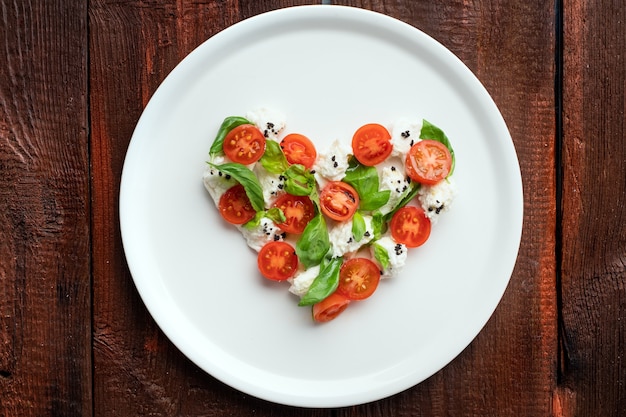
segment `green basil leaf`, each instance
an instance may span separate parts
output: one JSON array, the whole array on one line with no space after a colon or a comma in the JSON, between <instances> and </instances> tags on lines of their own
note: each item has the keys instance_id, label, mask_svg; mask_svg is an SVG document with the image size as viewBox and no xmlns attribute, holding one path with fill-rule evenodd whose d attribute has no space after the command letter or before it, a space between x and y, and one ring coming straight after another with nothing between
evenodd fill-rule
<instances>
[{"instance_id":1,"label":"green basil leaf","mask_svg":"<svg viewBox=\"0 0 626 417\"><path fill-rule=\"evenodd\" d=\"M284 223L286 220L285 214L284 213L281 209L277 207L272 207L274 208L271 208L265 212L265 217L269 218L271 220L276 224Z\"/></svg>"},{"instance_id":2,"label":"green basil leaf","mask_svg":"<svg viewBox=\"0 0 626 417\"><path fill-rule=\"evenodd\" d=\"M429 139L438 141L445 145L448 149L451 155L452 159L452 163L450 171L448 176L452 175L455 167L455 154L450 142L448 138L442 130L438 127L432 124L424 119L422 127L420 134L420 139Z\"/></svg>"},{"instance_id":3,"label":"green basil leaf","mask_svg":"<svg viewBox=\"0 0 626 417\"><path fill-rule=\"evenodd\" d=\"M379 211L375 211L372 216L372 227L374 235L374 240L378 240L383 234L386 230L386 226L387 222L386 217Z\"/></svg>"},{"instance_id":4,"label":"green basil leaf","mask_svg":"<svg viewBox=\"0 0 626 417\"><path fill-rule=\"evenodd\" d=\"M318 213L306 226L302 234L296 243L296 253L299 260L303 265L307 269L320 263L324 258L330 249L330 241L325 219L321 213Z\"/></svg>"},{"instance_id":5,"label":"green basil leaf","mask_svg":"<svg viewBox=\"0 0 626 417\"><path fill-rule=\"evenodd\" d=\"M360 206L359 207L363 210L368 211L372 211L377 209L385 205L389 201L391 190L383 190L373 193L369 194L365 200L360 202Z\"/></svg>"},{"instance_id":6,"label":"green basil leaf","mask_svg":"<svg viewBox=\"0 0 626 417\"><path fill-rule=\"evenodd\" d=\"M260 222L263 217L265 217L265 211L258 211L253 218L244 224L243 223L243 227L249 230L256 228L260 225Z\"/></svg>"},{"instance_id":7,"label":"green basil leaf","mask_svg":"<svg viewBox=\"0 0 626 417\"><path fill-rule=\"evenodd\" d=\"M354 214L352 220L352 233L356 241L359 242L364 237L366 230L366 224L364 219L362 215L358 209Z\"/></svg>"},{"instance_id":8,"label":"green basil leaf","mask_svg":"<svg viewBox=\"0 0 626 417\"><path fill-rule=\"evenodd\" d=\"M276 224L283 223L286 221L286 217L281 209L277 207L273 207L266 211L265 210L259 211L255 215L255 217L243 225L243 227L250 230L260 226L262 218L266 217Z\"/></svg>"},{"instance_id":9,"label":"green basil leaf","mask_svg":"<svg viewBox=\"0 0 626 417\"><path fill-rule=\"evenodd\" d=\"M288 169L284 171L283 175L285 176L285 191L290 194L298 196L309 196L315 190L316 184L315 177L303 165L295 164L288 167Z\"/></svg>"},{"instance_id":10,"label":"green basil leaf","mask_svg":"<svg viewBox=\"0 0 626 417\"><path fill-rule=\"evenodd\" d=\"M234 128L240 125L247 124L254 124L243 117L235 116L231 116L226 118L225 118L220 127L212 145L209 152L210 156L223 155L223 145L224 139L229 132Z\"/></svg>"},{"instance_id":11,"label":"green basil leaf","mask_svg":"<svg viewBox=\"0 0 626 417\"><path fill-rule=\"evenodd\" d=\"M288 162L280 146L276 141L272 140L266 140L266 146L265 151L263 155L260 159L261 165L269 172L275 174L282 174L289 166Z\"/></svg>"},{"instance_id":12,"label":"green basil leaf","mask_svg":"<svg viewBox=\"0 0 626 417\"><path fill-rule=\"evenodd\" d=\"M264 210L264 201L262 188L257 178L253 172L244 165L236 163L228 163L217 165L210 163L210 165L225 174L229 175L243 186L250 201L253 208L258 212Z\"/></svg>"},{"instance_id":13,"label":"green basil leaf","mask_svg":"<svg viewBox=\"0 0 626 417\"><path fill-rule=\"evenodd\" d=\"M390 195L390 190L379 191L379 180L377 168L360 164L354 157L351 157L346 174L343 181L355 188L360 198L360 202L359 209L366 211L373 211L383 206L388 202Z\"/></svg>"},{"instance_id":14,"label":"green basil leaf","mask_svg":"<svg viewBox=\"0 0 626 417\"><path fill-rule=\"evenodd\" d=\"M386 269L388 267L390 260L388 251L382 246L376 243L373 244L374 250L374 255L375 259L379 262L383 269Z\"/></svg>"},{"instance_id":15,"label":"green basil leaf","mask_svg":"<svg viewBox=\"0 0 626 417\"><path fill-rule=\"evenodd\" d=\"M338 286L340 268L343 262L343 258L340 257L332 259L320 269L319 275L315 278L306 294L301 299L298 305L301 306L305 306L315 304L326 298L334 292Z\"/></svg>"}]
</instances>

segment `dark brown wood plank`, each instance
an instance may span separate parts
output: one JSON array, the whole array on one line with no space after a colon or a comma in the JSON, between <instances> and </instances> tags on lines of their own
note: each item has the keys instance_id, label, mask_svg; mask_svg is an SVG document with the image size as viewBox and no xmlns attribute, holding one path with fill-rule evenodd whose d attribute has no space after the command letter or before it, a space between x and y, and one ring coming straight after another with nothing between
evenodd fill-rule
<instances>
[{"instance_id":1,"label":"dark brown wood plank","mask_svg":"<svg viewBox=\"0 0 626 417\"><path fill-rule=\"evenodd\" d=\"M40 416L44 415L91 416L91 289L90 272L88 118L86 90L87 82L87 48L86 2L78 0L52 1L0 1L0 174L0 416Z\"/></svg>"},{"instance_id":2,"label":"dark brown wood plank","mask_svg":"<svg viewBox=\"0 0 626 417\"><path fill-rule=\"evenodd\" d=\"M622 3L607 1L592 2L573 1L565 2L564 63L564 114L562 227L563 231L562 266L563 361L562 392L567 396L572 415L626 416L626 151L626 122L624 116L626 109L626 13Z\"/></svg>"},{"instance_id":3,"label":"dark brown wood plank","mask_svg":"<svg viewBox=\"0 0 626 417\"><path fill-rule=\"evenodd\" d=\"M552 413L553 393L556 384L557 332L556 274L554 262L556 209L555 167L554 34L554 5L549 2L520 0L510 1L475 1L426 2L346 1L340 3L368 8L396 17L422 30L442 43L463 60L485 85L499 107L510 130L519 157L525 190L525 227L516 268L504 297L492 318L471 345L447 367L420 385L387 400L341 412L341 416L411 416L415 415L452 416L546 416Z\"/></svg>"},{"instance_id":4,"label":"dark brown wood plank","mask_svg":"<svg viewBox=\"0 0 626 417\"><path fill-rule=\"evenodd\" d=\"M162 0L130 2L96 0L89 2L92 138L93 198L94 356L94 414L103 416L120 415L197 416L268 415L301 416L328 415L328 411L304 410L274 405L252 398L224 385L202 371L183 356L160 331L148 313L135 288L125 262L121 241L117 208L120 178L124 156L135 125L144 107L158 86L177 63L202 42L220 30L247 17L276 8L311 3L304 1L168 1Z\"/></svg>"}]
</instances>

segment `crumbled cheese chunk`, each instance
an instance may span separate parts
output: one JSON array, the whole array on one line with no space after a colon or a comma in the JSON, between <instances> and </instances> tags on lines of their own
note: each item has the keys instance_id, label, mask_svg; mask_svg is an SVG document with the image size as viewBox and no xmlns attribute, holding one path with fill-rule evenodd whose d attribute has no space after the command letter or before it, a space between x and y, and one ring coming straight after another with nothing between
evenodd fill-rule
<instances>
[{"instance_id":1,"label":"crumbled cheese chunk","mask_svg":"<svg viewBox=\"0 0 626 417\"><path fill-rule=\"evenodd\" d=\"M422 185L418 194L418 199L427 216L431 220L431 224L436 224L440 214L448 210L457 194L457 188L453 176L452 176L434 185L430 186Z\"/></svg>"},{"instance_id":2,"label":"crumbled cheese chunk","mask_svg":"<svg viewBox=\"0 0 626 417\"><path fill-rule=\"evenodd\" d=\"M398 119L393 126L391 136L391 142L393 146L392 156L400 156L404 157L408 152L412 145L421 140L420 137L422 126L422 121L416 121L405 119Z\"/></svg>"},{"instance_id":3,"label":"crumbled cheese chunk","mask_svg":"<svg viewBox=\"0 0 626 417\"><path fill-rule=\"evenodd\" d=\"M392 164L392 165L384 167L380 170L380 183L379 188L381 191L386 190L390 190L390 196L388 202L380 208L381 214L386 214L392 211L406 194L410 192L410 181L405 174L404 166L401 164Z\"/></svg>"},{"instance_id":4,"label":"crumbled cheese chunk","mask_svg":"<svg viewBox=\"0 0 626 417\"><path fill-rule=\"evenodd\" d=\"M368 215L364 215L363 217L366 227L365 235L358 242L352 232L353 221L350 220L338 223L329 229L329 237L331 244L331 250L334 257L338 257L355 252L373 239L374 235L372 224L372 217Z\"/></svg>"},{"instance_id":5,"label":"crumbled cheese chunk","mask_svg":"<svg viewBox=\"0 0 626 417\"><path fill-rule=\"evenodd\" d=\"M258 252L265 244L271 241L282 241L287 235L279 228L275 224L270 218L263 217L258 226L251 228L243 226L237 226L244 237L249 247Z\"/></svg>"},{"instance_id":6,"label":"crumbled cheese chunk","mask_svg":"<svg viewBox=\"0 0 626 417\"><path fill-rule=\"evenodd\" d=\"M352 153L352 149L339 140L335 140L324 152L318 154L318 158L313 167L315 171L315 176L320 185L324 185L328 181L339 181L345 177L345 174L348 167L348 161L349 157Z\"/></svg>"},{"instance_id":7,"label":"crumbled cheese chunk","mask_svg":"<svg viewBox=\"0 0 626 417\"><path fill-rule=\"evenodd\" d=\"M285 179L284 175L274 174L269 172L260 164L256 164L253 170L262 188L265 207L267 208L271 207L279 195L283 192Z\"/></svg>"},{"instance_id":8,"label":"crumbled cheese chunk","mask_svg":"<svg viewBox=\"0 0 626 417\"><path fill-rule=\"evenodd\" d=\"M381 279L391 278L397 276L401 271L406 263L407 255L407 249L406 245L396 242L391 236L383 236L375 242L375 244L370 247L370 251L372 259L375 259L375 245L378 245L387 251L389 263L384 269L379 263L382 272Z\"/></svg>"},{"instance_id":9,"label":"crumbled cheese chunk","mask_svg":"<svg viewBox=\"0 0 626 417\"><path fill-rule=\"evenodd\" d=\"M207 164L207 165L203 174L203 184L217 206L221 197L227 190L238 183L228 175L223 174L223 173ZM225 162L225 157L217 156L212 158L210 162L216 165L219 165Z\"/></svg>"},{"instance_id":10,"label":"crumbled cheese chunk","mask_svg":"<svg viewBox=\"0 0 626 417\"><path fill-rule=\"evenodd\" d=\"M301 297L305 295L308 291L312 283L319 274L320 270L320 265L316 265L306 270L298 272L296 275L288 280L291 284L289 291L291 293Z\"/></svg>"},{"instance_id":11,"label":"crumbled cheese chunk","mask_svg":"<svg viewBox=\"0 0 626 417\"><path fill-rule=\"evenodd\" d=\"M284 114L276 110L265 108L261 108L254 111L249 111L246 115L246 119L255 124L261 131L267 139L278 141L278 136L285 126L286 124L286 118Z\"/></svg>"}]
</instances>

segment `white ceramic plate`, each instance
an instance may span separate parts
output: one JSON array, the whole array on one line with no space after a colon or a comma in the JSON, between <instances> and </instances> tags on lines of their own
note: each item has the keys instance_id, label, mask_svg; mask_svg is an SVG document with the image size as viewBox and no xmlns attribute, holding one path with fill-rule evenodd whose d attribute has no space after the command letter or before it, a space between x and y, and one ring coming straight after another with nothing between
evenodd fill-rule
<instances>
[{"instance_id":1,"label":"white ceramic plate","mask_svg":"<svg viewBox=\"0 0 626 417\"><path fill-rule=\"evenodd\" d=\"M278 403L307 407L336 407L364 403L390 396L423 381L446 365L472 341L494 311L506 287L516 260L522 228L522 186L517 156L501 115L482 85L452 53L419 30L387 16L355 8L319 5L282 9L242 21L209 39L181 62L155 92L138 123L126 156L121 186L120 211L123 242L132 276L145 304L162 330L185 355L211 375L245 393ZM424 118L441 127L451 140L457 156L455 176L460 193L454 204L433 229L429 243L413 252L400 277L383 281L372 298L352 306L332 323L314 325L309 308L297 307L297 298L287 292L287 283L269 283L256 273L256 258L237 231L221 220L201 182L209 147L224 116L239 115L262 106L281 110L288 118L287 131L306 133L321 148L337 137L349 142L354 129L370 121L388 125L400 117Z\"/></svg>"}]
</instances>

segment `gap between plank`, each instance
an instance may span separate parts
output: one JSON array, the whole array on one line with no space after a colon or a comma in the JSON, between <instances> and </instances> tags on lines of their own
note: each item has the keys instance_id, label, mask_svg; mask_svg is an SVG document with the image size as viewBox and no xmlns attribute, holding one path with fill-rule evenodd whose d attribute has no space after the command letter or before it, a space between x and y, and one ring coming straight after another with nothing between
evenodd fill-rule
<instances>
[{"instance_id":1,"label":"gap between plank","mask_svg":"<svg viewBox=\"0 0 626 417\"><path fill-rule=\"evenodd\" d=\"M555 179L556 185L555 252L555 275L557 315L557 357L556 382L559 386L563 381L567 368L567 353L562 309L563 303L562 289L563 225L562 205L563 193L563 167L562 158L563 136L563 84L564 50L564 9L563 0L555 0L555 77L554 81L555 101Z\"/></svg>"}]
</instances>

